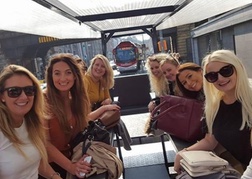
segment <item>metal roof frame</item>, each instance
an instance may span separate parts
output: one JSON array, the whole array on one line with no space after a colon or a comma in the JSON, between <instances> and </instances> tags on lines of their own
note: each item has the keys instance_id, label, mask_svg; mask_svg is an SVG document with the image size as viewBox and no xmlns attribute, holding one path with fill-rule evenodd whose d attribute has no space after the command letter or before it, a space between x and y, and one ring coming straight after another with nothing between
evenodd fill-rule
<instances>
[{"instance_id":1,"label":"metal roof frame","mask_svg":"<svg viewBox=\"0 0 252 179\"><path fill-rule=\"evenodd\" d=\"M138 16L144 16L149 15L162 14L167 13L165 17L167 17L170 13L174 13L177 8L178 10L179 6L174 4L175 5L164 6L145 8L140 9L126 10L115 12L111 12L96 14L87 15L83 15L81 16L70 8L68 7L59 0L32 0L34 1L45 7L62 15L72 20L80 22L79 23L79 24L83 23L91 27L93 30L98 31L102 33L108 33L125 32L127 33L124 33L125 36L131 34L131 32L126 32L127 31L136 30L140 30L149 28L153 28L159 24L161 23L164 18L152 24L130 27L124 27L115 29L105 30L97 26L93 23L92 22L102 21L114 19L130 18ZM182 5L186 4L192 0L173 0L173 4L175 1L176 3L181 2L183 1ZM137 33L146 33L143 31L139 32Z\"/></svg>"},{"instance_id":2,"label":"metal roof frame","mask_svg":"<svg viewBox=\"0 0 252 179\"><path fill-rule=\"evenodd\" d=\"M134 10L118 12L100 14L84 16L77 16L76 18L82 22L88 22L92 21L103 20L119 18L132 17L136 16L154 14L158 14L166 12L172 12L179 6L164 6L162 7L157 7L145 9Z\"/></svg>"},{"instance_id":3,"label":"metal roof frame","mask_svg":"<svg viewBox=\"0 0 252 179\"><path fill-rule=\"evenodd\" d=\"M1 4L0 9L0 30L10 31L45 36L49 36L60 39L101 39L103 44L103 51L106 51L106 44L109 38L129 35L146 33L153 39L154 52L157 44L158 36L157 31L172 28L186 24L199 22L209 18L211 19L219 15L251 3L251 0L229 0L227 1L219 0L146 0L94 0L20 0L8 0Z\"/></svg>"},{"instance_id":4,"label":"metal roof frame","mask_svg":"<svg viewBox=\"0 0 252 179\"><path fill-rule=\"evenodd\" d=\"M64 4L59 0L33 0L36 2L70 19L77 20L79 21L79 24L83 23L91 27L96 31L100 31L104 55L106 51L106 44L110 38L114 37L146 33L151 37L153 41L154 51L157 51L157 35L155 27L156 26L161 23L164 18L158 20L147 25L143 25L131 27L122 27L114 29L105 30L98 27L94 22L101 21L105 22L112 19L118 19L123 20L121 19L143 16L161 14L166 14L165 17L167 17L170 13L174 13L179 6L180 5L171 5L155 7L143 8L140 9L124 10L116 12L110 12L87 15L80 15ZM116 35L117 32L124 32L120 35ZM185 0L184 2L188 3L191 0ZM137 30L137 32L133 33L131 32ZM178 3L178 1L172 1L174 2Z\"/></svg>"},{"instance_id":5,"label":"metal roof frame","mask_svg":"<svg viewBox=\"0 0 252 179\"><path fill-rule=\"evenodd\" d=\"M45 36L49 36L61 39L86 38L101 38L101 33L114 33L113 36L126 34L139 33L144 33L143 29L154 28L161 30L175 27L181 25L198 22L210 18L214 17L234 9L251 3L251 0L230 0L226 1L220 0L157 0L128 0L124 1L112 0L53 0L9 0L1 4L0 9L0 30L11 31ZM65 30L59 31L55 30L57 27Z\"/></svg>"}]
</instances>

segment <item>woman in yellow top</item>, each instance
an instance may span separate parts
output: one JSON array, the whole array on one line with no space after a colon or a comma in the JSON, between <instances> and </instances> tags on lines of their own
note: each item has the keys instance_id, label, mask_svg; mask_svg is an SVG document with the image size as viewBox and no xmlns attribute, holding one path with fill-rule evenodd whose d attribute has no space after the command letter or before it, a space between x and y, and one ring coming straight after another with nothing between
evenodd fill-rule
<instances>
[{"instance_id":1,"label":"woman in yellow top","mask_svg":"<svg viewBox=\"0 0 252 179\"><path fill-rule=\"evenodd\" d=\"M94 111L89 114L89 119L95 119L100 116L100 115L106 111L111 110L118 110L121 108L117 105L113 104L111 104L112 102L109 91L114 85L114 77L113 70L109 63L109 61L104 55L98 54L91 61L91 63L84 77L84 79L89 98L92 107L92 111Z\"/></svg>"}]
</instances>

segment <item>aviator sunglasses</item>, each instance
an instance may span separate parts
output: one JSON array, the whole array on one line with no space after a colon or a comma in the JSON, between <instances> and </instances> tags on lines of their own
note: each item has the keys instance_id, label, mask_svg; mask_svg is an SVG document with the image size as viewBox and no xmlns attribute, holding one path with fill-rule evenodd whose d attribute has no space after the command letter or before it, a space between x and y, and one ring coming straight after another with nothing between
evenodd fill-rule
<instances>
[{"instance_id":1,"label":"aviator sunglasses","mask_svg":"<svg viewBox=\"0 0 252 179\"><path fill-rule=\"evenodd\" d=\"M218 72L210 72L204 75L205 78L208 82L213 83L217 81L218 79L218 74L219 74L224 77L228 77L232 76L234 72L234 68L233 65L230 64L230 65L225 66L221 68Z\"/></svg>"},{"instance_id":2,"label":"aviator sunglasses","mask_svg":"<svg viewBox=\"0 0 252 179\"><path fill-rule=\"evenodd\" d=\"M8 96L11 98L16 98L20 96L23 90L26 96L34 96L36 91L36 87L34 86L26 86L24 87L9 87L2 90L2 92L7 91Z\"/></svg>"}]
</instances>

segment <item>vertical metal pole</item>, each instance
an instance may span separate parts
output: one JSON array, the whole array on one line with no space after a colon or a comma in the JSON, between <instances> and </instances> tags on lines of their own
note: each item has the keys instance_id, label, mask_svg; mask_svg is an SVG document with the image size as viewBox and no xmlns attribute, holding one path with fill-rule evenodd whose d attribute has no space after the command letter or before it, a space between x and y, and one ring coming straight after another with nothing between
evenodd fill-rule
<instances>
[{"instance_id":1,"label":"vertical metal pole","mask_svg":"<svg viewBox=\"0 0 252 179\"><path fill-rule=\"evenodd\" d=\"M154 53L158 53L158 47L157 34L155 26L153 29L152 27L152 41L153 45Z\"/></svg>"},{"instance_id":2,"label":"vertical metal pole","mask_svg":"<svg viewBox=\"0 0 252 179\"><path fill-rule=\"evenodd\" d=\"M102 47L102 51L104 56L106 56L107 49L106 42L106 36L103 31L102 33L101 31L101 35Z\"/></svg>"}]
</instances>

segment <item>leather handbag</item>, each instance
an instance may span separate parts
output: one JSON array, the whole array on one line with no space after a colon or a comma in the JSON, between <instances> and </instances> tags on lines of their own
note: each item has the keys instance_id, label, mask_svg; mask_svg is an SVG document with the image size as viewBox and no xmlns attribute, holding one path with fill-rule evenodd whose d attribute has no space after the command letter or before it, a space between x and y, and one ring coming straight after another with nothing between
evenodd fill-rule
<instances>
[{"instance_id":1,"label":"leather handbag","mask_svg":"<svg viewBox=\"0 0 252 179\"><path fill-rule=\"evenodd\" d=\"M76 146L73 150L73 154L71 160L72 162L76 162L84 155L82 154L87 154L92 157L92 159L90 163L93 169L89 172L91 173L86 174L85 178L92 179L98 179L102 178L103 179L107 178L112 179L116 179L120 177L123 171L123 164L116 154L116 148L110 145L106 144L102 142L92 141L86 141L85 144L82 142ZM67 176L66 179L79 179L78 177L71 174L71 173L67 172Z\"/></svg>"},{"instance_id":2,"label":"leather handbag","mask_svg":"<svg viewBox=\"0 0 252 179\"><path fill-rule=\"evenodd\" d=\"M196 150L194 151L185 151L180 154L183 159L188 165L189 166L193 168L193 167L203 168L198 170L200 172L205 167L212 167L227 166L228 164L229 163L225 160L221 158L214 153L210 151ZM195 168L196 173L197 171L197 169ZM192 171L194 171L193 169Z\"/></svg>"},{"instance_id":3,"label":"leather handbag","mask_svg":"<svg viewBox=\"0 0 252 179\"><path fill-rule=\"evenodd\" d=\"M110 145L107 141L109 136L109 132L105 128L105 126L101 126L97 121L90 121L88 126L80 135L75 141L76 145L72 145L73 149L72 150L73 154L72 155L72 162L77 162L85 153L92 157L90 164L92 165L92 169L90 173L86 174L85 178L93 179L102 178L118 178L121 176L123 169L123 165L121 160L117 157L116 152L116 148ZM67 172L66 179L78 179L78 177L71 174L71 173Z\"/></svg>"},{"instance_id":4,"label":"leather handbag","mask_svg":"<svg viewBox=\"0 0 252 179\"><path fill-rule=\"evenodd\" d=\"M203 107L203 103L197 100L176 96L170 95L166 95L168 96L161 97L160 102L161 102L152 112L152 118L151 122L152 128L160 129L170 134L171 135L189 142L194 142L203 138L204 134L202 131L202 127Z\"/></svg>"},{"instance_id":5,"label":"leather handbag","mask_svg":"<svg viewBox=\"0 0 252 179\"><path fill-rule=\"evenodd\" d=\"M107 110L109 111L105 111L98 119L98 120L101 124L105 126L106 129L109 129L113 127L119 123L120 119L120 111L118 110Z\"/></svg>"},{"instance_id":6,"label":"leather handbag","mask_svg":"<svg viewBox=\"0 0 252 179\"><path fill-rule=\"evenodd\" d=\"M177 174L176 179L239 179L241 178L239 174L238 174L234 171L232 169L228 169L222 172L219 172L206 175L202 176L194 177L190 176L184 169L178 176Z\"/></svg>"},{"instance_id":7,"label":"leather handbag","mask_svg":"<svg viewBox=\"0 0 252 179\"><path fill-rule=\"evenodd\" d=\"M89 121L89 125L83 131L79 132L73 140L71 140L70 145L73 152L74 147L76 147L79 143L84 142L84 144L87 140L92 141L98 141L103 142L107 144L110 144L110 133L106 130L104 125L101 124L97 121Z\"/></svg>"},{"instance_id":8,"label":"leather handbag","mask_svg":"<svg viewBox=\"0 0 252 179\"><path fill-rule=\"evenodd\" d=\"M208 178L211 176L228 176L225 174L228 174L234 177L239 177L240 173L231 167L227 161L221 158L214 153L210 151L185 151L180 154L183 159L179 161L183 169L187 172L190 177L197 177Z\"/></svg>"}]
</instances>

